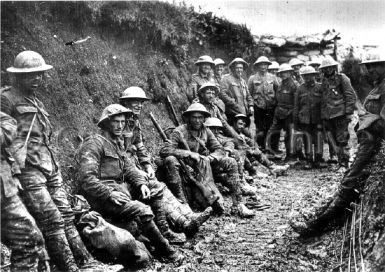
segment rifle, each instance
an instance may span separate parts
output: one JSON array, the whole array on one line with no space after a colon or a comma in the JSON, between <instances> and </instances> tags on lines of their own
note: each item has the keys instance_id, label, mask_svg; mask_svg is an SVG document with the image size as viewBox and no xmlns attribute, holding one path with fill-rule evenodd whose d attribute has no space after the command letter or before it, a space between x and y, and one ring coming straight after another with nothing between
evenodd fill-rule
<instances>
[{"instance_id":1,"label":"rifle","mask_svg":"<svg viewBox=\"0 0 385 272\"><path fill-rule=\"evenodd\" d=\"M189 168L185 163L183 160L179 160L180 166L181 164L181 169L185 176L188 181L190 181L200 190L204 197L209 203L209 205L213 204L219 197L214 191L210 190L207 188L200 182L196 179ZM169 140L157 121L151 111L150 116L150 117L153 123L161 137L164 142L169 142Z\"/></svg>"},{"instance_id":2,"label":"rifle","mask_svg":"<svg viewBox=\"0 0 385 272\"><path fill-rule=\"evenodd\" d=\"M175 110L170 99L168 95L167 94L166 103L166 104L170 110L173 120L173 121L176 126L179 126L180 125L178 120L177 117Z\"/></svg>"}]
</instances>

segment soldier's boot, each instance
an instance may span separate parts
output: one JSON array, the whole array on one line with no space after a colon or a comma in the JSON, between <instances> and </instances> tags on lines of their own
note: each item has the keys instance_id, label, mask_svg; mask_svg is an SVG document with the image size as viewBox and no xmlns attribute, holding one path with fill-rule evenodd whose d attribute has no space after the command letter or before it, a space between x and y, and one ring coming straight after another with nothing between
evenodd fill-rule
<instances>
[{"instance_id":1,"label":"soldier's boot","mask_svg":"<svg viewBox=\"0 0 385 272\"><path fill-rule=\"evenodd\" d=\"M217 215L222 215L224 213L225 209L224 204L222 199L218 199L218 200L214 202L211 206L213 210L213 214L214 213Z\"/></svg>"},{"instance_id":2,"label":"soldier's boot","mask_svg":"<svg viewBox=\"0 0 385 272\"><path fill-rule=\"evenodd\" d=\"M166 214L162 205L161 199L158 199L154 200L151 206L155 216L155 221L161 233L170 243L171 244L182 244L186 242L186 238L185 234L181 233L176 233L171 230L168 223L167 219Z\"/></svg>"},{"instance_id":3,"label":"soldier's boot","mask_svg":"<svg viewBox=\"0 0 385 272\"><path fill-rule=\"evenodd\" d=\"M327 166L327 165L324 161L322 157L322 154L316 154L315 157L314 167L317 168L321 168L319 169L326 168Z\"/></svg>"},{"instance_id":4,"label":"soldier's boot","mask_svg":"<svg viewBox=\"0 0 385 272\"><path fill-rule=\"evenodd\" d=\"M67 240L65 233L63 233L49 236L45 239L47 248L52 262L57 268L59 271L74 272L78 272L79 269L75 261L74 257Z\"/></svg>"},{"instance_id":5,"label":"soldier's boot","mask_svg":"<svg viewBox=\"0 0 385 272\"><path fill-rule=\"evenodd\" d=\"M76 228L73 224L70 224L65 227L66 236L76 262L79 267L82 268L85 266L89 266L92 264L96 266L95 260L94 259L85 246Z\"/></svg>"},{"instance_id":6,"label":"soldier's boot","mask_svg":"<svg viewBox=\"0 0 385 272\"><path fill-rule=\"evenodd\" d=\"M177 263L181 263L185 257L184 255L180 253L171 246L168 240L164 237L162 235L153 220L148 220L150 221L142 222L142 231L145 236L149 239L151 243L155 248L158 254L162 257L164 257L165 261L170 262Z\"/></svg>"},{"instance_id":7,"label":"soldier's boot","mask_svg":"<svg viewBox=\"0 0 385 272\"><path fill-rule=\"evenodd\" d=\"M280 176L285 174L289 168L290 166L289 164L281 165L277 165L273 164L271 165L270 165L269 169L272 175L273 174L275 176Z\"/></svg>"},{"instance_id":8,"label":"soldier's boot","mask_svg":"<svg viewBox=\"0 0 385 272\"><path fill-rule=\"evenodd\" d=\"M313 164L314 164L312 156L312 154L306 154L306 161L304 167L305 170L308 170L313 168Z\"/></svg>"},{"instance_id":9,"label":"soldier's boot","mask_svg":"<svg viewBox=\"0 0 385 272\"><path fill-rule=\"evenodd\" d=\"M251 218L255 216L255 215L254 211L247 208L244 203L240 203L236 205L233 205L231 208L231 213L237 215L242 218Z\"/></svg>"},{"instance_id":10,"label":"soldier's boot","mask_svg":"<svg viewBox=\"0 0 385 272\"><path fill-rule=\"evenodd\" d=\"M248 184L244 178L242 178L240 183L240 187L242 195L247 196L252 196L256 194L257 190L257 188L253 186Z\"/></svg>"},{"instance_id":11,"label":"soldier's boot","mask_svg":"<svg viewBox=\"0 0 385 272\"><path fill-rule=\"evenodd\" d=\"M204 211L200 213L196 213L188 219L187 217L181 218L182 221L183 219L182 227L183 225L184 234L185 232L186 236L191 237L195 235L199 230L199 227L205 222L209 219L213 212L213 211L212 207L207 207Z\"/></svg>"}]
</instances>

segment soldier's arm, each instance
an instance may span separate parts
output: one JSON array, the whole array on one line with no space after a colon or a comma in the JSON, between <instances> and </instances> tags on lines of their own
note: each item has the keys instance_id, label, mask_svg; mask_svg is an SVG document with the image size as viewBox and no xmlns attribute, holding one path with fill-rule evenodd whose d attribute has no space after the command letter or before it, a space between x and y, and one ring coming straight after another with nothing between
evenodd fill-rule
<instances>
[{"instance_id":1,"label":"soldier's arm","mask_svg":"<svg viewBox=\"0 0 385 272\"><path fill-rule=\"evenodd\" d=\"M102 201L108 200L114 190L113 188L107 185L101 183L99 176L99 170L101 158L103 151L102 144L95 140L90 139L83 144L79 151L77 155L78 168L77 177L79 183L82 189L89 195Z\"/></svg>"},{"instance_id":2,"label":"soldier's arm","mask_svg":"<svg viewBox=\"0 0 385 272\"><path fill-rule=\"evenodd\" d=\"M222 145L219 142L215 136L211 131L210 129L207 129L207 147L211 153L213 153L217 151L222 151L223 149Z\"/></svg>"},{"instance_id":3,"label":"soldier's arm","mask_svg":"<svg viewBox=\"0 0 385 272\"><path fill-rule=\"evenodd\" d=\"M254 107L254 101L252 96L251 96L249 84L247 84L246 95L247 102L249 109L252 107Z\"/></svg>"},{"instance_id":4,"label":"soldier's arm","mask_svg":"<svg viewBox=\"0 0 385 272\"><path fill-rule=\"evenodd\" d=\"M136 153L137 156L140 164L141 166L145 167L146 164L150 164L151 166L151 158L150 154L145 146L143 142L143 137L140 125L138 125L136 133L138 134L137 141L134 143L137 150Z\"/></svg>"},{"instance_id":5,"label":"soldier's arm","mask_svg":"<svg viewBox=\"0 0 385 272\"><path fill-rule=\"evenodd\" d=\"M141 189L139 188L143 185L147 185L147 183L148 183L146 179L139 171L136 167L134 163L126 156L124 156L124 166L123 170L124 176L124 181L133 185L136 189Z\"/></svg>"},{"instance_id":6,"label":"soldier's arm","mask_svg":"<svg viewBox=\"0 0 385 272\"><path fill-rule=\"evenodd\" d=\"M180 149L179 146L182 145L182 140L179 132L175 130L171 134L169 142L166 142L163 147L160 151L160 156L164 158L170 156L174 156L177 158L181 159L190 157L190 156L192 152L184 149Z\"/></svg>"},{"instance_id":7,"label":"soldier's arm","mask_svg":"<svg viewBox=\"0 0 385 272\"><path fill-rule=\"evenodd\" d=\"M4 95L1 95L0 103L0 107L1 111L9 115L10 116L12 116L13 110L13 105L9 99Z\"/></svg>"},{"instance_id":8,"label":"soldier's arm","mask_svg":"<svg viewBox=\"0 0 385 272\"><path fill-rule=\"evenodd\" d=\"M220 86L220 91L218 95L221 100L225 103L226 107L234 108L235 109L239 111L239 107L236 102L234 98L230 97L228 94L229 84L228 80L224 79L222 79Z\"/></svg>"},{"instance_id":9,"label":"soldier's arm","mask_svg":"<svg viewBox=\"0 0 385 272\"><path fill-rule=\"evenodd\" d=\"M345 101L345 111L346 115L350 115L353 114L355 107L356 99L356 95L354 90L351 84L350 80L346 75L342 74L341 73L342 84L342 88L344 93Z\"/></svg>"},{"instance_id":10,"label":"soldier's arm","mask_svg":"<svg viewBox=\"0 0 385 272\"><path fill-rule=\"evenodd\" d=\"M11 145L17 134L17 121L13 118L7 114L3 112L0 112L0 122L1 126L0 135L0 146L2 146L7 147Z\"/></svg>"}]
</instances>

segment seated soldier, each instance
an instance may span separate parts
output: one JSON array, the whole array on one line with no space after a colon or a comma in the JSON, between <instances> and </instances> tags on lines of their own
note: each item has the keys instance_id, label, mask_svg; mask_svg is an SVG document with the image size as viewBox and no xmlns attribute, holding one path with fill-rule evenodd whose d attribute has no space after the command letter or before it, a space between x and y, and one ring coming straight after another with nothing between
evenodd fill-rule
<instances>
[{"instance_id":1,"label":"seated soldier","mask_svg":"<svg viewBox=\"0 0 385 272\"><path fill-rule=\"evenodd\" d=\"M143 137L139 118L144 102L148 100L144 91L139 87L134 86L126 89L122 94L120 98L120 104L132 111L133 115L128 120L123 135L126 152L136 166L143 174L149 182L149 186L150 190L160 190L159 195L163 194L169 190L164 184L159 182L155 176L154 169L151 162L152 160L151 156L143 142ZM171 231L168 224L167 219L177 225L181 226L182 231L186 234L190 236L196 233L201 225L210 217L212 209L208 208L204 213L194 213L188 205L181 203L175 199L171 192L167 192L167 202L164 196L159 198L159 202L160 208L155 210L159 210L155 217L157 225L164 236L172 243L178 243L186 240L184 237Z\"/></svg>"},{"instance_id":2,"label":"seated soldier","mask_svg":"<svg viewBox=\"0 0 385 272\"><path fill-rule=\"evenodd\" d=\"M234 139L224 136L223 131L223 127L222 123L219 119L214 117L206 118L205 126L209 128L213 133L226 152L228 157L232 157L237 161L238 165L238 170L240 177L240 181L241 191L243 195L256 195L256 188L248 184L245 179L244 172L245 166L244 168L246 157L246 153L235 149Z\"/></svg>"},{"instance_id":3,"label":"seated soldier","mask_svg":"<svg viewBox=\"0 0 385 272\"><path fill-rule=\"evenodd\" d=\"M243 134L243 130L250 125L250 121L247 116L242 114L235 115L234 127L235 131L241 136L242 140L235 142L235 148L238 150L246 150L246 157L251 161L249 162L257 161L269 169L270 173L275 176L284 173L289 167L289 165L285 165L281 166L277 165L270 161L254 143L250 138ZM254 171L249 168L252 173L250 174L254 174Z\"/></svg>"},{"instance_id":4,"label":"seated soldier","mask_svg":"<svg viewBox=\"0 0 385 272\"><path fill-rule=\"evenodd\" d=\"M187 123L176 128L171 135L170 143L166 143L159 154L164 158L168 173L170 188L174 188L173 193L179 198L185 198L183 185L190 186L190 184L183 184L180 176L181 164L187 165L193 169L195 174L204 180L210 180L212 175L217 177L223 173L227 173L226 185L230 191L233 203L232 212L237 213L242 217L251 217L255 214L243 204L239 183L239 175L237 169L237 162L232 158L226 157L223 148L209 129L204 126L204 118L210 116L210 114L201 103L192 103L183 115ZM208 191L208 199L207 200L210 205L214 205L214 211L220 203L218 199L220 194L214 184L210 183L212 187ZM201 171L206 170L204 174Z\"/></svg>"},{"instance_id":5,"label":"seated soldier","mask_svg":"<svg viewBox=\"0 0 385 272\"><path fill-rule=\"evenodd\" d=\"M177 252L174 248L170 246L169 242L161 233L153 221L154 215L150 207L139 201L137 199L154 204L152 207L157 213L160 210L159 199L158 195L162 188L150 191L149 187L149 183L129 159L124 149L122 138L123 131L126 124L127 114L132 112L119 104L113 104L106 107L103 111L100 119L98 125L101 129L101 134L96 134L86 138L76 155L76 175L83 194L93 209L98 212L103 216L113 217L112 220L130 222L128 221L135 220L143 234L155 247L159 255L163 255L168 261L179 261L183 259L183 255Z\"/></svg>"}]
</instances>

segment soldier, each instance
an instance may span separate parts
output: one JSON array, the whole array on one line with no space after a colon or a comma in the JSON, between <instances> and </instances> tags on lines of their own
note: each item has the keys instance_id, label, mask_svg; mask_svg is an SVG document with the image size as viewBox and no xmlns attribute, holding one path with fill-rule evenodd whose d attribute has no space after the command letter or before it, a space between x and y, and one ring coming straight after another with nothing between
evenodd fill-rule
<instances>
[{"instance_id":1,"label":"soldier","mask_svg":"<svg viewBox=\"0 0 385 272\"><path fill-rule=\"evenodd\" d=\"M225 103L226 109L226 114L230 123L233 122L234 116L241 113L248 116L254 114L254 109L252 97L250 95L247 85L245 81L242 77L245 70L248 64L241 58L236 58L229 63L230 74L224 75L221 83L219 97Z\"/></svg>"},{"instance_id":2,"label":"soldier","mask_svg":"<svg viewBox=\"0 0 385 272\"><path fill-rule=\"evenodd\" d=\"M217 57L214 61L215 66L214 71L214 76L215 82L217 86L220 86L221 81L223 76L223 74L225 67L225 63L222 59L218 58Z\"/></svg>"},{"instance_id":3,"label":"soldier","mask_svg":"<svg viewBox=\"0 0 385 272\"><path fill-rule=\"evenodd\" d=\"M305 166L306 170L312 167L322 168L325 167L322 162L323 152L323 143L320 139L322 134L321 111L321 85L315 81L315 78L318 73L313 67L306 66L300 69L301 76L304 78L304 83L299 86L295 96L293 116L294 122L294 127L306 132L311 136L312 143L306 143L310 148L306 150L306 154L307 162ZM314 159L313 156L313 151L312 146L314 143ZM306 142L311 140L305 138Z\"/></svg>"},{"instance_id":4,"label":"soldier","mask_svg":"<svg viewBox=\"0 0 385 272\"><path fill-rule=\"evenodd\" d=\"M385 139L385 55L373 54L369 59L362 62L371 78L375 83L375 87L366 98L363 105L366 111L366 113L360 117L358 132L357 133L359 144L355 159L350 168L346 171L337 191L332 199L326 206L321 209L322 213L318 215L315 219L309 221L304 225L293 225L293 228L303 236L310 236L322 233L327 226L332 220L343 216L344 208L350 208L350 203L358 199L360 191L360 183L367 178L367 171L364 171L365 168L380 149L381 141Z\"/></svg>"},{"instance_id":5,"label":"soldier","mask_svg":"<svg viewBox=\"0 0 385 272\"><path fill-rule=\"evenodd\" d=\"M216 177L219 177L226 173L227 179L221 181L226 183L224 185L229 188L233 203L232 212L237 214L242 217L251 217L255 214L243 204L239 183L239 176L236 162L233 158L225 157L224 150L211 131L204 126L204 118L210 116L210 114L201 103L192 103L189 107L183 114L186 124L180 126L175 129L171 135L170 143L166 143L161 150L160 154L165 160L168 171L169 180L170 184L180 184L178 188L182 187L182 182L180 174L180 164L179 160L195 169L200 171L207 170L204 174L203 179L210 179L212 174ZM218 198L211 195L217 194L221 197L216 188L212 188L211 192L208 193L206 198L208 203L213 205L214 210L218 210L217 205L220 205ZM172 192L177 196L184 193L180 189L179 192ZM213 198L211 202L208 198Z\"/></svg>"},{"instance_id":6,"label":"soldier","mask_svg":"<svg viewBox=\"0 0 385 272\"><path fill-rule=\"evenodd\" d=\"M32 272L43 271L38 268L39 255L43 253L44 249L44 239L34 220L25 207L18 195L20 184L15 175L18 169L13 158L7 149L11 144L17 133L17 125L16 120L4 113L0 112L1 127L0 134L1 158L0 178L1 204L1 242L11 249L11 262L10 271L13 272Z\"/></svg>"},{"instance_id":7,"label":"soldier","mask_svg":"<svg viewBox=\"0 0 385 272\"><path fill-rule=\"evenodd\" d=\"M268 72L276 76L277 76L277 73L279 69L280 64L279 66L278 62L274 61L272 61L270 65L269 64L267 71L268 69Z\"/></svg>"},{"instance_id":8,"label":"soldier","mask_svg":"<svg viewBox=\"0 0 385 272\"><path fill-rule=\"evenodd\" d=\"M134 219L138 224L140 229L155 247L159 255L163 255L167 260L178 262L185 258L170 245L168 240L163 236L153 221L154 215L150 207L140 201L132 199L140 199L147 202L157 202L159 193L163 188L148 188L152 186L138 170L128 157L125 150L122 136L126 123L127 114L132 111L118 104L111 104L104 109L97 125L101 128L101 134L96 134L86 138L76 155L76 175L83 194L92 208L103 216L111 217L115 220L122 222L128 222Z\"/></svg>"},{"instance_id":9,"label":"soldier","mask_svg":"<svg viewBox=\"0 0 385 272\"><path fill-rule=\"evenodd\" d=\"M201 85L208 82L213 83L215 84L215 80L213 75L213 71L215 63L214 62L210 56L205 55L200 57L199 57L195 64L198 68L198 69L197 73L193 74L191 80L190 87L191 85L191 90L193 97L192 96L193 99L197 98L197 92Z\"/></svg>"},{"instance_id":10,"label":"soldier","mask_svg":"<svg viewBox=\"0 0 385 272\"><path fill-rule=\"evenodd\" d=\"M272 124L276 102L276 93L279 84L277 78L273 75L267 72L267 68L271 63L266 56L261 56L255 61L254 66L257 70L255 74L251 76L248 81L248 86L250 93L254 100L254 109L255 123L257 131L256 133L257 137L257 142L260 147L265 147L265 140L268 131ZM279 135L274 135L272 141L273 150L278 152L278 147Z\"/></svg>"},{"instance_id":11,"label":"soldier","mask_svg":"<svg viewBox=\"0 0 385 272\"><path fill-rule=\"evenodd\" d=\"M252 140L242 132L250 125L250 120L243 114L235 115L235 119L233 127L238 134L241 140L235 141L235 148L238 150L246 150L246 156L252 164L255 160L260 163L264 166L268 168L271 174L275 176L281 174L286 171L289 167L289 165L280 166L276 165L267 158L259 148ZM253 170L247 167L249 171Z\"/></svg>"},{"instance_id":12,"label":"soldier","mask_svg":"<svg viewBox=\"0 0 385 272\"><path fill-rule=\"evenodd\" d=\"M300 73L300 67L301 69L304 65L304 63L300 60L296 58L292 58L289 62L289 64L293 69L294 70L292 75L294 80L296 80L300 85L305 82L304 81Z\"/></svg>"},{"instance_id":13,"label":"soldier","mask_svg":"<svg viewBox=\"0 0 385 272\"><path fill-rule=\"evenodd\" d=\"M269 130L268 134L276 133L282 129L286 132L285 137L286 158L284 159L287 161L291 161L295 160L294 154L290 154L290 128L293 123L293 114L294 102L295 94L299 85L291 76L293 70L289 64L282 64L279 68L278 73L277 73L282 80L282 82L278 89L276 93L277 105L275 109L273 122Z\"/></svg>"},{"instance_id":14,"label":"soldier","mask_svg":"<svg viewBox=\"0 0 385 272\"><path fill-rule=\"evenodd\" d=\"M22 198L27 208L36 221L45 238L47 249L53 263L60 269L64 271L78 271L78 265L82 267L92 266L95 261L85 247L74 224L74 215L67 197L67 193L64 188L61 174L56 160L54 159L50 141L52 127L43 104L36 97L36 93L42 84L44 72L51 69L52 65L47 65L41 55L32 51L24 51L16 56L13 67L8 68L7 71L15 75L15 80L13 88L1 94L1 110L15 118L18 123L18 134L12 145L14 156L21 168L21 172L18 177L23 189Z\"/></svg>"},{"instance_id":15,"label":"soldier","mask_svg":"<svg viewBox=\"0 0 385 272\"><path fill-rule=\"evenodd\" d=\"M148 100L144 91L139 87L128 87L122 94L120 98L120 104L134 112L128 120L123 135L126 152L138 169L143 171L148 180L150 191L157 191L157 198L153 200L152 207L155 213L155 217L156 223L160 230L163 236L167 238L172 243L180 243L186 240L184 235L175 233L170 230L166 217L167 215L174 216L178 218L169 218L182 227L183 231L190 235L198 231L199 226L209 218L212 210L208 209L203 213L194 214L189 207L181 208L175 207L181 205L178 201L173 201L171 195L169 198L174 205L172 208L180 211L185 214L178 214L174 211L165 210L168 206L163 202L165 201L163 195L164 191L169 189L164 184L159 182L156 178L154 169L152 165L151 155L143 143L143 139L142 130L140 125L139 118L144 102Z\"/></svg>"},{"instance_id":16,"label":"soldier","mask_svg":"<svg viewBox=\"0 0 385 272\"><path fill-rule=\"evenodd\" d=\"M321 114L325 130L331 132L337 144L339 152L337 154L340 166L347 168L349 161L349 151L348 147L349 135L348 126L350 121L350 117L354 112L356 100L356 96L354 90L351 85L350 80L345 74L337 73L338 63L330 58L323 61L320 67L320 71L323 73L322 88L322 103Z\"/></svg>"}]
</instances>

